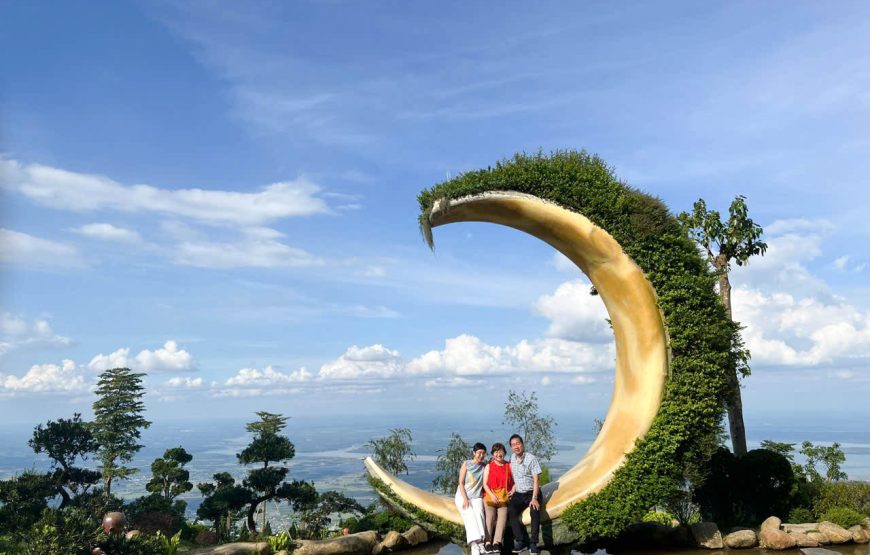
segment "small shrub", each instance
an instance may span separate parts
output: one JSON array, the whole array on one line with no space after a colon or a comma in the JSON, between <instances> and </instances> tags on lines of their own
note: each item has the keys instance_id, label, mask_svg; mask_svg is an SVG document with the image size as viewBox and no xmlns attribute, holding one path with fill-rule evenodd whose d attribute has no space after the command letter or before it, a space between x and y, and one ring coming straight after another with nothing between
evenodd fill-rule
<instances>
[{"instance_id":1,"label":"small shrub","mask_svg":"<svg viewBox=\"0 0 870 555\"><path fill-rule=\"evenodd\" d=\"M283 531L276 535L270 536L266 538L273 553L283 550L289 550L291 545L292 539L287 531Z\"/></svg>"},{"instance_id":2,"label":"small shrub","mask_svg":"<svg viewBox=\"0 0 870 555\"><path fill-rule=\"evenodd\" d=\"M673 526L674 518L670 513L662 511L654 510L649 512L643 517L642 522L653 522L667 526Z\"/></svg>"},{"instance_id":3,"label":"small shrub","mask_svg":"<svg viewBox=\"0 0 870 555\"><path fill-rule=\"evenodd\" d=\"M806 523L815 522L815 518L812 512L808 509L804 507L796 507L790 511L787 520L788 523L798 524L799 523Z\"/></svg>"},{"instance_id":4,"label":"small shrub","mask_svg":"<svg viewBox=\"0 0 870 555\"><path fill-rule=\"evenodd\" d=\"M838 507L846 507L866 516L870 516L870 482L839 482L837 483L825 483L821 485L813 506L815 514L821 514Z\"/></svg>"},{"instance_id":5,"label":"small shrub","mask_svg":"<svg viewBox=\"0 0 870 555\"><path fill-rule=\"evenodd\" d=\"M848 528L862 523L865 517L863 515L852 509L844 507L837 507L829 510L820 516L820 521L829 521L839 525L845 528Z\"/></svg>"}]
</instances>

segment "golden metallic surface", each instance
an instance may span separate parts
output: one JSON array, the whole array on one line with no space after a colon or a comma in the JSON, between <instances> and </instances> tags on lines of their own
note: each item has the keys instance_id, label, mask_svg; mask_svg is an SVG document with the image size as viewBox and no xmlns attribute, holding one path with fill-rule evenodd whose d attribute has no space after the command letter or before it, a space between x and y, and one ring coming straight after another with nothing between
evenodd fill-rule
<instances>
[{"instance_id":1,"label":"golden metallic surface","mask_svg":"<svg viewBox=\"0 0 870 555\"><path fill-rule=\"evenodd\" d=\"M550 244L576 264L594 285L609 314L614 332L616 353L614 390L610 407L600 433L582 460L557 480L543 487L544 506L541 517L542 521L557 519L568 506L603 488L639 439L648 431L659 408L669 367L667 334L652 285L612 236L584 216L533 196L510 192L495 192L448 201L437 201L429 216L429 224L434 227L450 223L472 221L496 223L526 232ZM385 471L369 458L366 465L371 475L385 481L402 500L441 518L461 525L462 520L452 498L434 494L412 486ZM530 522L527 510L522 520Z\"/></svg>"}]
</instances>

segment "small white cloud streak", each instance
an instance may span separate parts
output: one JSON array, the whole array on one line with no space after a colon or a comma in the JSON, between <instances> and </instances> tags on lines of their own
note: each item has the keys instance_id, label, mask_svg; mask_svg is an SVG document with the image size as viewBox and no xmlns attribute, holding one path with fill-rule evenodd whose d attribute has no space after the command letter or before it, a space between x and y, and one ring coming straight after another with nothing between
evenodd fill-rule
<instances>
[{"instance_id":1,"label":"small white cloud streak","mask_svg":"<svg viewBox=\"0 0 870 555\"><path fill-rule=\"evenodd\" d=\"M0 357L13 350L30 347L65 347L72 344L72 339L55 333L46 319L37 319L33 321L29 321L22 317L5 311L0 311Z\"/></svg>"},{"instance_id":2,"label":"small white cloud streak","mask_svg":"<svg viewBox=\"0 0 870 555\"><path fill-rule=\"evenodd\" d=\"M143 242L138 232L106 223L91 223L73 229L74 232L83 236L99 240L134 244Z\"/></svg>"},{"instance_id":3,"label":"small white cloud streak","mask_svg":"<svg viewBox=\"0 0 870 555\"><path fill-rule=\"evenodd\" d=\"M86 265L75 246L36 237L25 233L3 228L0 228L0 263L12 264L30 267L45 268L80 268Z\"/></svg>"}]
</instances>

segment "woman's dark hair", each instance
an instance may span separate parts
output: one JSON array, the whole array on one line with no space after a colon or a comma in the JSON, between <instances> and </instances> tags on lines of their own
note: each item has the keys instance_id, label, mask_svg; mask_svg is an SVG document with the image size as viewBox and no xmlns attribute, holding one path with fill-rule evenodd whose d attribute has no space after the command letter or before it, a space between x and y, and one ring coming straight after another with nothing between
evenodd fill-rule
<instances>
[{"instance_id":1,"label":"woman's dark hair","mask_svg":"<svg viewBox=\"0 0 870 555\"><path fill-rule=\"evenodd\" d=\"M479 450L483 450L486 451L486 446L480 442L476 442L473 447L472 452L475 452Z\"/></svg>"},{"instance_id":2,"label":"woman's dark hair","mask_svg":"<svg viewBox=\"0 0 870 555\"><path fill-rule=\"evenodd\" d=\"M491 452L491 454L495 454L495 453L500 450L506 453L506 449L504 445L501 443L497 442L492 445Z\"/></svg>"}]
</instances>

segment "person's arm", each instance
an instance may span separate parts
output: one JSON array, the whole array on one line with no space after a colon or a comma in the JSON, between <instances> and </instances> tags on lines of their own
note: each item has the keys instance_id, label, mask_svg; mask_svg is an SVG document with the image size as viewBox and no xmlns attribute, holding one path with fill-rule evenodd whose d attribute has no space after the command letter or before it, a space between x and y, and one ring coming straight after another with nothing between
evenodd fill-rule
<instances>
[{"instance_id":1,"label":"person's arm","mask_svg":"<svg viewBox=\"0 0 870 555\"><path fill-rule=\"evenodd\" d=\"M458 482L458 491L460 492L463 499L463 509L467 509L470 505L470 502L467 496L464 485L467 471L466 462L463 462L460 470Z\"/></svg>"},{"instance_id":2,"label":"person's arm","mask_svg":"<svg viewBox=\"0 0 870 555\"><path fill-rule=\"evenodd\" d=\"M516 489L516 485L513 479L512 472L511 467L510 469L509 463L504 463L508 466L507 471L507 480L510 486L508 493L509 498L514 495Z\"/></svg>"},{"instance_id":3,"label":"person's arm","mask_svg":"<svg viewBox=\"0 0 870 555\"><path fill-rule=\"evenodd\" d=\"M540 474L533 474L533 480L532 499L529 505L533 509L540 510L540 505L539 498L540 496L539 479Z\"/></svg>"},{"instance_id":4,"label":"person's arm","mask_svg":"<svg viewBox=\"0 0 870 555\"><path fill-rule=\"evenodd\" d=\"M493 501L496 501L496 496L488 485L488 481L490 470L490 466L488 463L484 470L483 477L483 488Z\"/></svg>"}]
</instances>

